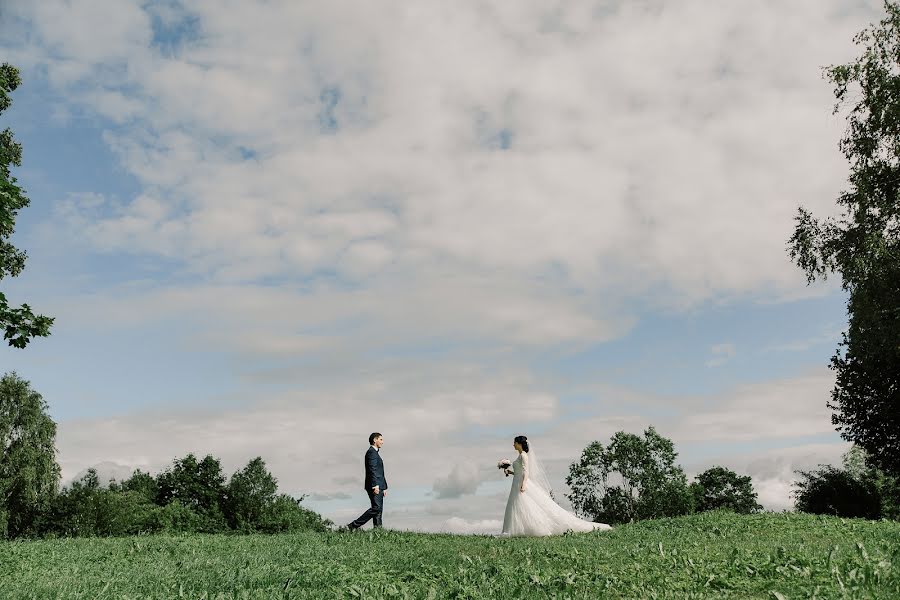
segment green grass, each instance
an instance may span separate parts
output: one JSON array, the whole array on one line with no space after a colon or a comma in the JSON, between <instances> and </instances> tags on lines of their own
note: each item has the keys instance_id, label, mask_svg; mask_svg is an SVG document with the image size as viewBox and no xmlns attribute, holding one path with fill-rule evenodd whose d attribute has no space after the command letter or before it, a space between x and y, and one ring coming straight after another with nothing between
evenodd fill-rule
<instances>
[{"instance_id":1,"label":"green grass","mask_svg":"<svg viewBox=\"0 0 900 600\"><path fill-rule=\"evenodd\" d=\"M666 519L619 527L614 531L547 538L496 539L491 537L420 534L387 531L267 536L204 535L0 542L0 598L204 598L208 599L265 598L761 598L900 598L900 523L847 520L789 513L741 516L724 513L709 513L676 519Z\"/></svg>"}]
</instances>

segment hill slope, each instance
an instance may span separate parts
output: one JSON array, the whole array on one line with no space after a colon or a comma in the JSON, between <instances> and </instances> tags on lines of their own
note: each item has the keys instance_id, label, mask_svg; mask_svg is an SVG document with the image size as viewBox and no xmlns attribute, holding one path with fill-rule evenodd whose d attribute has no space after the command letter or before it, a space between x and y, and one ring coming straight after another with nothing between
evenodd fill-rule
<instances>
[{"instance_id":1,"label":"hill slope","mask_svg":"<svg viewBox=\"0 0 900 600\"><path fill-rule=\"evenodd\" d=\"M0 598L267 598L409 597L414 598L599 598L725 597L746 598L825 598L858 597L900 598L900 523L847 520L789 513L740 516L727 513L707 513L679 519L667 519L624 526L608 532L543 539L525 538L514 539L405 533L392 531L266 536L206 535L0 542Z\"/></svg>"}]
</instances>

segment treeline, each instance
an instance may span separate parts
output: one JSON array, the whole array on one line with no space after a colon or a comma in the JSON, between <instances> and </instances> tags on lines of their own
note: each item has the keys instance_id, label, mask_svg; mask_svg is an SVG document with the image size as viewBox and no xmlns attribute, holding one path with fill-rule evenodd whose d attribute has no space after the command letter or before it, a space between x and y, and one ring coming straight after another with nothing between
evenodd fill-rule
<instances>
[{"instance_id":1,"label":"treeline","mask_svg":"<svg viewBox=\"0 0 900 600\"><path fill-rule=\"evenodd\" d=\"M800 478L794 485L795 506L798 511L838 516L848 518L885 519L900 520L900 479L887 473L872 465L873 461L862 448L854 445L842 458L842 466L822 465L811 471L797 471Z\"/></svg>"},{"instance_id":2,"label":"treeline","mask_svg":"<svg viewBox=\"0 0 900 600\"><path fill-rule=\"evenodd\" d=\"M277 482L260 457L253 458L243 469L226 478L219 460L210 455L199 460L193 454L174 460L170 467L156 475L137 470L126 480L101 482L94 468L64 488L59 487L60 469L55 459L56 425L47 413L47 405L26 381L11 373L0 378L0 538L80 536L113 536L163 532L245 532L274 533L304 530L324 531L330 529L331 522L301 505L302 499L278 493Z\"/></svg>"},{"instance_id":3,"label":"treeline","mask_svg":"<svg viewBox=\"0 0 900 600\"><path fill-rule=\"evenodd\" d=\"M607 446L596 440L585 448L579 460L571 464L566 482L572 491L567 496L578 514L594 521L615 524L664 517L672 517L713 510L730 510L738 513L747 514L762 510L752 485L751 477L741 475L721 466L713 467L702 473L689 483L683 468L675 463L677 455L672 441L662 436L652 426L646 429L643 436L621 431L614 434Z\"/></svg>"},{"instance_id":4,"label":"treeline","mask_svg":"<svg viewBox=\"0 0 900 600\"><path fill-rule=\"evenodd\" d=\"M578 514L595 521L615 524L664 517L671 517L712 510L726 510L746 514L762 511L750 476L742 476L721 466L715 466L701 473L690 484L681 466L676 464L677 453L671 440L660 435L650 426L642 436L622 431L615 433L607 446L596 440L585 448L579 460L571 464L566 482L572 491L567 496ZM900 480L873 466L873 460L857 445L844 455L842 468L824 464L812 471L798 471L793 494L796 511L852 518L881 519L900 519Z\"/></svg>"}]
</instances>

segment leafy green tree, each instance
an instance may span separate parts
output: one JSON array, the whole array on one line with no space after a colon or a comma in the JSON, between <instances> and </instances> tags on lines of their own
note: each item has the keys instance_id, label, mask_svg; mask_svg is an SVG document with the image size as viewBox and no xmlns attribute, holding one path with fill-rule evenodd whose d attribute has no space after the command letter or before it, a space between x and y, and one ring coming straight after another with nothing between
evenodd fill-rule
<instances>
[{"instance_id":1,"label":"leafy green tree","mask_svg":"<svg viewBox=\"0 0 900 600\"><path fill-rule=\"evenodd\" d=\"M97 535L97 514L98 510L96 498L101 489L96 470L91 468L81 478L74 481L63 489L53 500L50 512L51 517L50 522L42 533L46 535L68 537Z\"/></svg>"},{"instance_id":2,"label":"leafy green tree","mask_svg":"<svg viewBox=\"0 0 900 600\"><path fill-rule=\"evenodd\" d=\"M798 511L819 514L832 515L849 518L879 519L881 512L881 500L879 492L873 481L868 479L860 480L855 478L847 471L828 465L821 465L818 469L811 471L797 471L801 478L794 483L795 507Z\"/></svg>"},{"instance_id":3,"label":"leafy green tree","mask_svg":"<svg viewBox=\"0 0 900 600\"><path fill-rule=\"evenodd\" d=\"M887 475L880 471L876 477L876 485L881 495L881 517L893 520L900 520L900 478Z\"/></svg>"},{"instance_id":4,"label":"leafy green tree","mask_svg":"<svg viewBox=\"0 0 900 600\"><path fill-rule=\"evenodd\" d=\"M839 217L819 221L803 207L799 209L795 231L790 240L790 257L804 270L810 283L831 273L839 273L848 296L848 328L829 366L836 371L836 382L828 405L834 412L831 419L843 437L868 451L872 464L895 476L900 475L900 364L900 67L900 4L886 0L886 19L856 35L853 41L863 49L859 58L851 63L826 68L826 77L834 86L836 114L849 104L848 127L839 145L850 164L849 188L836 199L843 211ZM829 471L828 478L837 477Z\"/></svg>"},{"instance_id":5,"label":"leafy green tree","mask_svg":"<svg viewBox=\"0 0 900 600\"><path fill-rule=\"evenodd\" d=\"M209 520L178 500L173 500L163 507L159 507L159 511L152 516L152 530L170 533L201 533L210 531L210 525Z\"/></svg>"},{"instance_id":6,"label":"leafy green tree","mask_svg":"<svg viewBox=\"0 0 900 600\"><path fill-rule=\"evenodd\" d=\"M30 202L22 188L16 184L16 178L11 175L10 166L21 166L21 145L14 140L11 130L7 127L0 135L0 280L7 276L16 277L24 268L27 254L13 246L8 240L14 233L16 216L19 210L28 206ZM9 306L6 296L0 291L0 325L4 330L4 337L12 347L24 348L33 337L49 335L54 318L34 314L27 303L16 309ZM22 83L17 68L5 63L0 66L0 113L8 109L12 102L10 94Z\"/></svg>"},{"instance_id":7,"label":"leafy green tree","mask_svg":"<svg viewBox=\"0 0 900 600\"><path fill-rule=\"evenodd\" d=\"M95 469L88 469L85 475L65 487L53 500L42 528L34 533L57 537L118 536L158 532L181 533L208 533L232 530L243 532L275 533L297 531L329 531L333 523L301 505L303 499L277 493L277 481L266 469L264 461L258 457L249 462L245 468L233 475L228 485L224 487L218 460L209 455L199 462L193 454L174 460L172 466L155 478L139 469L121 483L111 480L105 485L100 482Z\"/></svg>"},{"instance_id":8,"label":"leafy green tree","mask_svg":"<svg viewBox=\"0 0 900 600\"><path fill-rule=\"evenodd\" d=\"M303 498L295 498L286 494L276 496L270 508L266 513L258 530L265 533L276 533L306 531L326 532L331 529L333 522L313 511L302 506L301 503Z\"/></svg>"},{"instance_id":9,"label":"leafy green tree","mask_svg":"<svg viewBox=\"0 0 900 600\"><path fill-rule=\"evenodd\" d=\"M225 480L219 460L209 454L199 461L192 453L181 459L176 459L171 467L157 476L157 504L165 506L176 500L196 513L204 521L200 531L214 532L226 529L227 525L222 508L225 500Z\"/></svg>"},{"instance_id":10,"label":"leafy green tree","mask_svg":"<svg viewBox=\"0 0 900 600\"><path fill-rule=\"evenodd\" d=\"M871 468L867 463L867 452L857 445L853 445L847 452L842 455L842 468L846 471L853 477L857 479L861 479L865 477L871 472Z\"/></svg>"},{"instance_id":11,"label":"leafy green tree","mask_svg":"<svg viewBox=\"0 0 900 600\"><path fill-rule=\"evenodd\" d=\"M858 446L852 446L842 457L842 468L822 464L814 471L796 471L800 477L794 484L795 507L798 511L819 514L827 514L850 518L854 517L872 519L900 519L900 479L885 473L872 465L866 452Z\"/></svg>"},{"instance_id":12,"label":"leafy green tree","mask_svg":"<svg viewBox=\"0 0 900 600\"><path fill-rule=\"evenodd\" d=\"M594 518L611 510L616 514L627 515L631 504L622 488L610 488L609 481L610 467L606 450L601 442L593 441L583 451L579 460L571 464L566 482L572 492L565 494L578 514Z\"/></svg>"},{"instance_id":13,"label":"leafy green tree","mask_svg":"<svg viewBox=\"0 0 900 600\"><path fill-rule=\"evenodd\" d=\"M757 501L757 493L753 490L751 476L739 476L735 472L720 466L715 466L698 475L690 486L694 498L697 512L725 509L742 514L749 514L759 511L763 508Z\"/></svg>"},{"instance_id":14,"label":"leafy green tree","mask_svg":"<svg viewBox=\"0 0 900 600\"><path fill-rule=\"evenodd\" d=\"M261 457L256 457L247 464L244 469L232 475L227 488L226 517L232 529L253 531L259 529L275 501L277 490L277 481L267 469L265 463Z\"/></svg>"},{"instance_id":15,"label":"leafy green tree","mask_svg":"<svg viewBox=\"0 0 900 600\"><path fill-rule=\"evenodd\" d=\"M598 521L618 523L636 520L687 514L693 511L693 500L683 469L674 462L677 457L673 442L659 435L652 426L645 430L643 437L622 431L615 433L607 447L596 441L587 446L578 461L572 464L566 482L572 492L567 496L578 513Z\"/></svg>"},{"instance_id":16,"label":"leafy green tree","mask_svg":"<svg viewBox=\"0 0 900 600\"><path fill-rule=\"evenodd\" d=\"M129 478L121 482L120 486L123 491L139 493L149 501L155 502L159 494L159 488L156 478L149 474L138 469L136 469Z\"/></svg>"},{"instance_id":17,"label":"leafy green tree","mask_svg":"<svg viewBox=\"0 0 900 600\"><path fill-rule=\"evenodd\" d=\"M65 488L54 498L51 511L51 520L43 533L50 536L74 537L79 536L120 536L161 531L160 518L161 509L140 492L125 490L113 481L105 488L100 484L96 471L90 468L85 475Z\"/></svg>"},{"instance_id":18,"label":"leafy green tree","mask_svg":"<svg viewBox=\"0 0 900 600\"><path fill-rule=\"evenodd\" d=\"M842 456L842 468L849 476L867 486L874 488L880 500L880 517L895 520L900 519L900 477L893 476L870 464L872 462L866 452L860 446L854 445Z\"/></svg>"},{"instance_id":19,"label":"leafy green tree","mask_svg":"<svg viewBox=\"0 0 900 600\"><path fill-rule=\"evenodd\" d=\"M56 425L47 412L48 408L40 395L31 388L28 382L20 378L14 372L4 375L0 381L0 536L18 537L35 533L42 515L46 512L58 485L61 470L55 460L55 445Z\"/></svg>"}]
</instances>

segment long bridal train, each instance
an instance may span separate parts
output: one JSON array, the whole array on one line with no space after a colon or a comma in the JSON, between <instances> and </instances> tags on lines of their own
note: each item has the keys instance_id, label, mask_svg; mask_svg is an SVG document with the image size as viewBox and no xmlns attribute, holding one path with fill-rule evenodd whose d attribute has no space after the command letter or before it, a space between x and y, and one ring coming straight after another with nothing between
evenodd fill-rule
<instances>
[{"instance_id":1,"label":"long bridal train","mask_svg":"<svg viewBox=\"0 0 900 600\"><path fill-rule=\"evenodd\" d=\"M542 468L538 473L539 477L529 477L529 462L528 451L521 447L527 448L527 438L522 440L516 437L519 452L519 456L512 464L513 480L505 512L502 532L502 536L544 536L559 535L568 531L581 532L613 529L608 524L586 521L567 511L556 503L540 480L542 476ZM524 480L525 492L520 491Z\"/></svg>"}]
</instances>

